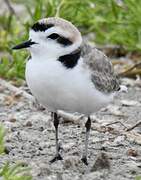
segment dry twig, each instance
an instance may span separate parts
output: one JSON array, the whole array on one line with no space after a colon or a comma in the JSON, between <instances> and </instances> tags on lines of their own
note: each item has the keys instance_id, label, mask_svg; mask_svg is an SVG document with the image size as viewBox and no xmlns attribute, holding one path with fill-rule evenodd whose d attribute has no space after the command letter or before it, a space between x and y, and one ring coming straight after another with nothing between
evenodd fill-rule
<instances>
[{"instance_id":1,"label":"dry twig","mask_svg":"<svg viewBox=\"0 0 141 180\"><path fill-rule=\"evenodd\" d=\"M141 67L141 62L139 62L133 65L133 66L122 72L118 73L119 76L132 76L133 75L141 74L141 69L135 69L135 68L137 68L137 67ZM135 69L135 70L134 69ZM134 70L134 71L133 71Z\"/></svg>"},{"instance_id":2,"label":"dry twig","mask_svg":"<svg viewBox=\"0 0 141 180\"><path fill-rule=\"evenodd\" d=\"M6 0L4 1L8 8L11 14L16 15L16 14L9 0Z\"/></svg>"},{"instance_id":3,"label":"dry twig","mask_svg":"<svg viewBox=\"0 0 141 180\"><path fill-rule=\"evenodd\" d=\"M123 123L119 121L114 121L116 122L112 122L105 125L107 126L115 124L121 124L126 130L127 128Z\"/></svg>"},{"instance_id":4,"label":"dry twig","mask_svg":"<svg viewBox=\"0 0 141 180\"><path fill-rule=\"evenodd\" d=\"M138 122L129 128L126 129L126 131L130 131L137 127L137 126L141 125L141 121L138 121Z\"/></svg>"},{"instance_id":5,"label":"dry twig","mask_svg":"<svg viewBox=\"0 0 141 180\"><path fill-rule=\"evenodd\" d=\"M123 132L123 135L125 135L127 139L131 142L135 142L137 144L141 145L141 135L139 133L127 132Z\"/></svg>"},{"instance_id":6,"label":"dry twig","mask_svg":"<svg viewBox=\"0 0 141 180\"><path fill-rule=\"evenodd\" d=\"M34 99L34 97L28 93L14 86L8 82L2 79L0 79L0 84L1 86L6 88L15 93L16 94L21 93L23 96L24 97L27 99L31 100L32 102Z\"/></svg>"},{"instance_id":7,"label":"dry twig","mask_svg":"<svg viewBox=\"0 0 141 180\"><path fill-rule=\"evenodd\" d=\"M8 9L12 16L13 14L17 19L20 23L21 22L19 17L16 13L9 0L4 0L5 3L8 8Z\"/></svg>"}]
</instances>

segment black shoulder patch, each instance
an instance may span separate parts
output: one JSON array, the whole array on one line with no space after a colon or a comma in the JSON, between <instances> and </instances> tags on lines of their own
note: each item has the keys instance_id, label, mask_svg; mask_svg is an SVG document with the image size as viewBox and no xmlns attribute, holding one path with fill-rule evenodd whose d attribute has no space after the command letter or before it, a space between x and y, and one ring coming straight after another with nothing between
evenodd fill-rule
<instances>
[{"instance_id":1,"label":"black shoulder patch","mask_svg":"<svg viewBox=\"0 0 141 180\"><path fill-rule=\"evenodd\" d=\"M71 53L63 56L60 56L58 60L59 61L64 65L67 69L72 68L76 66L81 55L81 50L79 47L78 49Z\"/></svg>"},{"instance_id":2,"label":"black shoulder patch","mask_svg":"<svg viewBox=\"0 0 141 180\"><path fill-rule=\"evenodd\" d=\"M34 24L31 29L35 31L35 32L40 31L44 31L54 26L53 24L46 24L37 22L37 23Z\"/></svg>"}]
</instances>

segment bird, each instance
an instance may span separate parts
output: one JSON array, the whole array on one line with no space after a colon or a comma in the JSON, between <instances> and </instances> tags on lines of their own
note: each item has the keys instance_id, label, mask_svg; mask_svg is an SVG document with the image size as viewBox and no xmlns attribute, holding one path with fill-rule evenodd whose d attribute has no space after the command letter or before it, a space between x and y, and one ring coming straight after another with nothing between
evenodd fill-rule
<instances>
[{"instance_id":1,"label":"bird","mask_svg":"<svg viewBox=\"0 0 141 180\"><path fill-rule=\"evenodd\" d=\"M85 145L84 152L81 159L84 164L88 165L88 142L91 126L91 114L98 111L102 108L107 106L113 99L115 95L121 91L126 91L126 87L120 84L119 79L115 73L112 64L106 55L101 51L93 47L83 40L82 36L77 27L67 20L59 17L47 17L39 20L33 24L29 31L29 39L13 47L14 50L25 48L29 50L31 55L26 63L25 75L27 84L32 93L39 102L51 112L55 129L56 149L55 155L50 162L52 163L58 160L62 160L63 159L60 153L60 146L58 140L58 131L59 121L58 110L61 110L72 113L77 112L85 115L87 118L85 125L86 130L85 137Z\"/></svg>"}]
</instances>

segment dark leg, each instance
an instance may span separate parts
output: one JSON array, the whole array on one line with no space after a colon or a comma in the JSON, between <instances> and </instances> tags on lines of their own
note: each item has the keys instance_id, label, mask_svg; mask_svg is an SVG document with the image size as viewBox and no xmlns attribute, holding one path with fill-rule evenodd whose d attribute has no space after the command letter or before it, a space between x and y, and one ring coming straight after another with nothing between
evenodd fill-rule
<instances>
[{"instance_id":1,"label":"dark leg","mask_svg":"<svg viewBox=\"0 0 141 180\"><path fill-rule=\"evenodd\" d=\"M87 156L88 152L87 154L88 150L88 141L90 132L91 124L91 120L89 116L88 119L85 125L86 129L86 133L85 142L85 150L81 160L82 160L82 163L83 161L85 165L88 165Z\"/></svg>"},{"instance_id":2,"label":"dark leg","mask_svg":"<svg viewBox=\"0 0 141 180\"><path fill-rule=\"evenodd\" d=\"M52 115L54 122L55 132L56 146L56 154L54 158L50 161L52 163L58 160L62 160L63 159L59 153L60 147L59 148L58 137L58 130L59 120L57 114L58 113L52 113Z\"/></svg>"}]
</instances>

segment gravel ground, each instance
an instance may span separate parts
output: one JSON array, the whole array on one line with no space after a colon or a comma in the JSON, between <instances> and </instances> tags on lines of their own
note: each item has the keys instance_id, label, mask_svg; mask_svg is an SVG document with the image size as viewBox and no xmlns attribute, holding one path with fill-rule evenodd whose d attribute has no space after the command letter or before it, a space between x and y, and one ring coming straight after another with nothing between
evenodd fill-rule
<instances>
[{"instance_id":1,"label":"gravel ground","mask_svg":"<svg viewBox=\"0 0 141 180\"><path fill-rule=\"evenodd\" d=\"M50 164L49 161L53 157L55 150L55 137L53 124L49 113L45 110L40 110L33 105L33 103L23 97L19 94L15 94L7 89L0 86L0 119L6 128L7 129L6 142L6 152L8 153L1 157L0 162L1 166L6 159L12 163L19 162L19 161L29 165L32 169L33 180L72 180L72 178L75 180L90 180L97 179L119 180L135 179L136 176L141 174L141 126L127 132L125 129L130 127L140 120L141 114L141 88L132 81L127 82L129 88L128 93L119 94L121 95L116 98L114 103L92 116L93 121L89 144L89 165L85 166L80 160L84 146L84 137L85 127L84 129L85 118L78 119L77 121L64 120L60 117L59 135L62 148L61 153L64 159L60 161ZM115 124L107 125L114 122L117 122Z\"/></svg>"}]
</instances>

